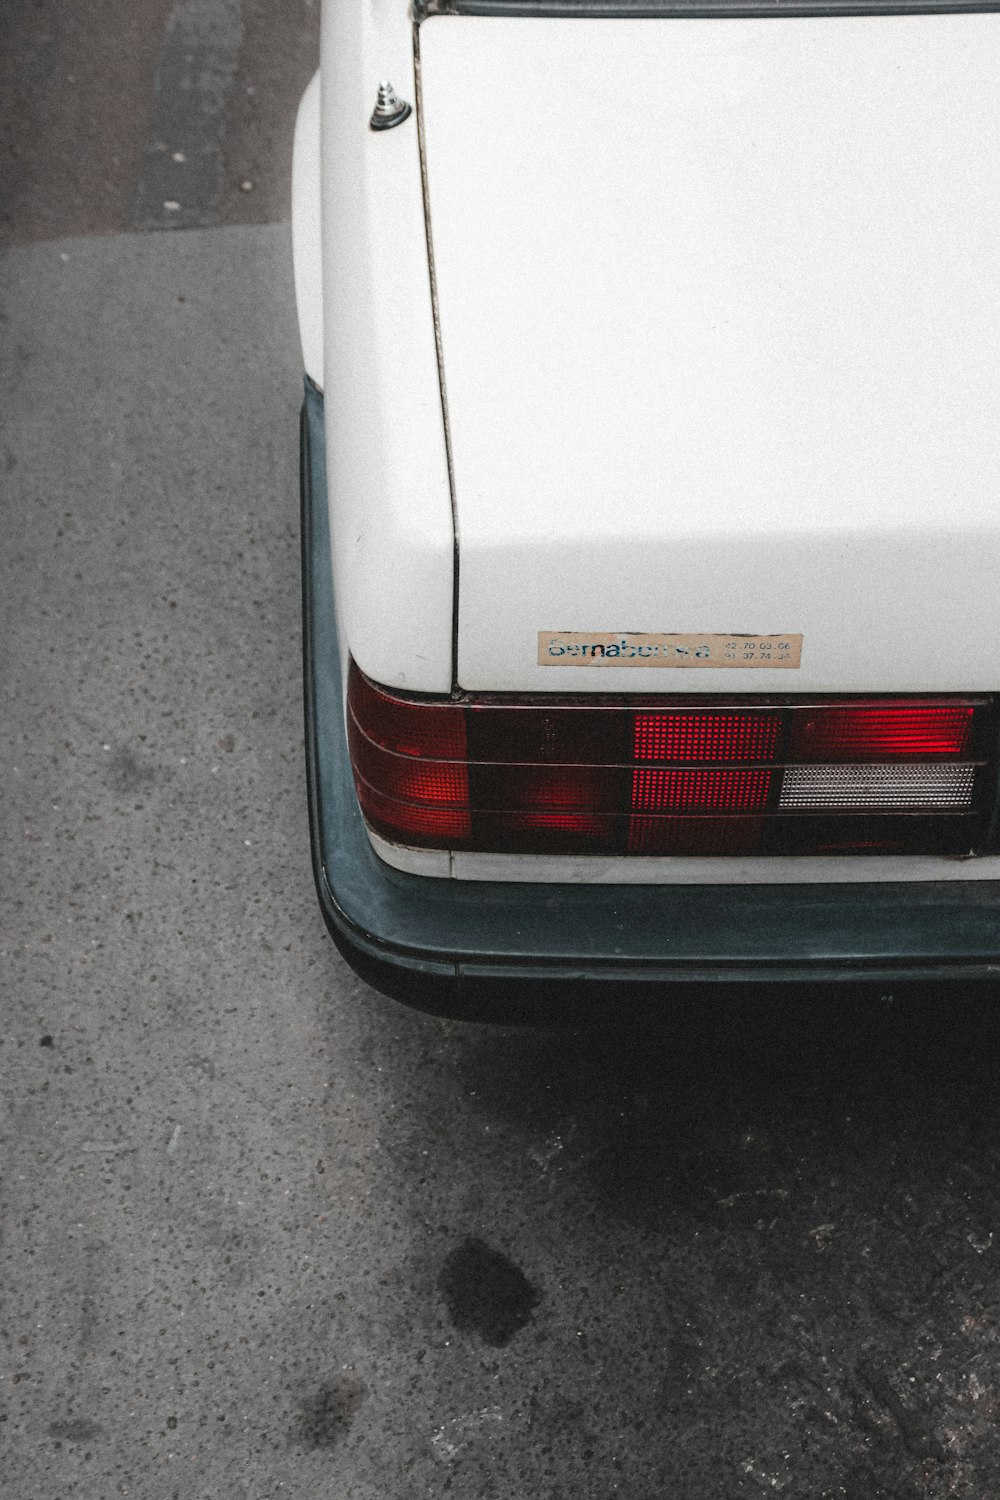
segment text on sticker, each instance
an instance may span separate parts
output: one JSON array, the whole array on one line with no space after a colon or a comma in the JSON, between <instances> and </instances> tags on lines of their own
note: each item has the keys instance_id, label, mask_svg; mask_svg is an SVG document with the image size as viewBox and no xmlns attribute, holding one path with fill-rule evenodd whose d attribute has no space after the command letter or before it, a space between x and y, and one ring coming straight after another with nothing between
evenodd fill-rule
<instances>
[{"instance_id":1,"label":"text on sticker","mask_svg":"<svg viewBox=\"0 0 1000 1500\"><path fill-rule=\"evenodd\" d=\"M802 634L755 635L751 634L621 633L543 632L538 632L538 664L542 666L563 666L681 668L724 668L797 669L801 666Z\"/></svg>"}]
</instances>

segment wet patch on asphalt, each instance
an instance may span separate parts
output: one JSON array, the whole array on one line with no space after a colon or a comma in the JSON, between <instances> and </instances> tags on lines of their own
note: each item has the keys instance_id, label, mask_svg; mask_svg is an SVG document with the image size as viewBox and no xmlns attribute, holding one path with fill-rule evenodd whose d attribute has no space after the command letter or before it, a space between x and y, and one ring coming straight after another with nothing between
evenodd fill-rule
<instances>
[{"instance_id":1,"label":"wet patch on asphalt","mask_svg":"<svg viewBox=\"0 0 1000 1500\"><path fill-rule=\"evenodd\" d=\"M489 1346L500 1347L506 1345L529 1321L540 1297L539 1291L511 1260L479 1239L470 1236L448 1255L441 1270L438 1285L453 1325L458 1331L475 1331Z\"/></svg>"},{"instance_id":2,"label":"wet patch on asphalt","mask_svg":"<svg viewBox=\"0 0 1000 1500\"><path fill-rule=\"evenodd\" d=\"M357 1415L369 1397L369 1388L366 1382L352 1371L342 1371L321 1386L303 1403L292 1435L295 1443L308 1449L322 1449L336 1447L349 1433Z\"/></svg>"}]
</instances>

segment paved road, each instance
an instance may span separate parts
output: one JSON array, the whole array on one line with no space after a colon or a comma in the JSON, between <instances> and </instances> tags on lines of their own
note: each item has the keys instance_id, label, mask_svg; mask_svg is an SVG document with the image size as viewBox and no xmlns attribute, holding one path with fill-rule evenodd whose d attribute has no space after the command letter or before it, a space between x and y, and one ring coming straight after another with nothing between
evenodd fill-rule
<instances>
[{"instance_id":1,"label":"paved road","mask_svg":"<svg viewBox=\"0 0 1000 1500\"><path fill-rule=\"evenodd\" d=\"M0 270L0 611L2 615L0 1027L0 1484L5 1500L299 1496L344 1499L747 1500L770 1493L811 1500L991 1500L1000 1490L1000 1160L994 996L933 994L663 999L649 1027L551 1035L449 1025L404 1011L353 979L325 937L310 882L300 727L296 427L299 379L285 210L289 122L316 43L312 8L251 3L9 3L5 8L5 148L17 148L3 205L7 251ZM197 160L189 181L159 176Z\"/></svg>"},{"instance_id":2,"label":"paved road","mask_svg":"<svg viewBox=\"0 0 1000 1500\"><path fill-rule=\"evenodd\" d=\"M288 218L292 130L298 98L318 63L318 0L111 0L4 0L0 29L0 243L24 244L65 235L118 233L136 228L275 222Z\"/></svg>"}]
</instances>

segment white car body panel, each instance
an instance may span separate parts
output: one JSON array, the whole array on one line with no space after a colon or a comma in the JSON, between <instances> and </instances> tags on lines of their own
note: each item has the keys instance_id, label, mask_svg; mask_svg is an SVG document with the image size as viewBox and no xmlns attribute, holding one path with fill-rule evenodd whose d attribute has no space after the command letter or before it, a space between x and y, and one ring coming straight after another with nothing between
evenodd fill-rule
<instances>
[{"instance_id":1,"label":"white car body panel","mask_svg":"<svg viewBox=\"0 0 1000 1500\"><path fill-rule=\"evenodd\" d=\"M412 25L400 0L373 0L365 5L338 4L324 10L321 59L321 131L324 317L323 381L334 576L340 644L374 680L412 691L447 693L452 685L454 534L427 252L416 117L402 128L380 133L368 129L379 80L387 79L411 102L415 96Z\"/></svg>"},{"instance_id":2,"label":"white car body panel","mask_svg":"<svg viewBox=\"0 0 1000 1500\"><path fill-rule=\"evenodd\" d=\"M628 20L431 18L420 29L428 181L460 543L458 682L470 691L857 692L996 690L1000 657L1000 611L993 610L1000 551L1000 14L916 15L883 17ZM692 671L537 665L537 633L549 631L803 633L802 668Z\"/></svg>"},{"instance_id":3,"label":"white car body panel","mask_svg":"<svg viewBox=\"0 0 1000 1500\"><path fill-rule=\"evenodd\" d=\"M295 127L292 181L292 246L296 306L305 375L323 389L323 308L320 141L320 75L317 71L300 101Z\"/></svg>"}]
</instances>

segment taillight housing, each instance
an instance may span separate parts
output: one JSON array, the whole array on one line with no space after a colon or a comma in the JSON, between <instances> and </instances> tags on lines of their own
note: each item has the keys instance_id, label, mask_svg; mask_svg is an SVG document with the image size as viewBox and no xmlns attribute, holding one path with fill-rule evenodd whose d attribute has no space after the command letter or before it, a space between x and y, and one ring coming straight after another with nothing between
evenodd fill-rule
<instances>
[{"instance_id":1,"label":"taillight housing","mask_svg":"<svg viewBox=\"0 0 1000 1500\"><path fill-rule=\"evenodd\" d=\"M808 853L978 853L989 836L998 716L992 698L964 696L849 698L720 698L455 696L444 700L412 696L376 685L351 664L347 707L350 754L360 806L371 828L388 841L416 847L490 852L697 855Z\"/></svg>"}]
</instances>

